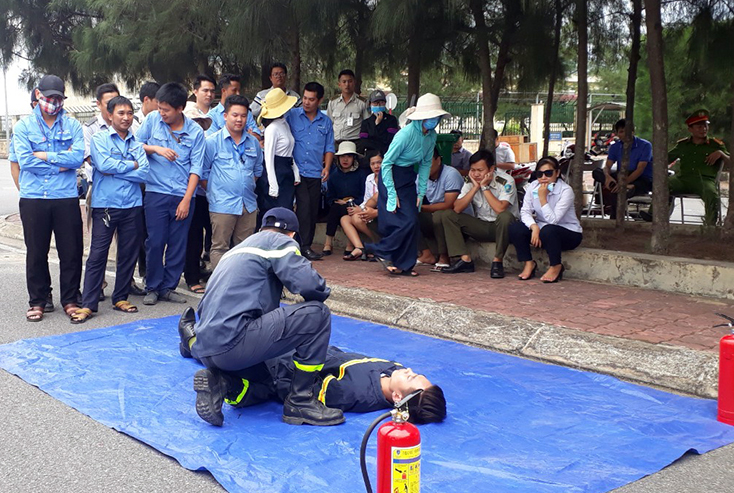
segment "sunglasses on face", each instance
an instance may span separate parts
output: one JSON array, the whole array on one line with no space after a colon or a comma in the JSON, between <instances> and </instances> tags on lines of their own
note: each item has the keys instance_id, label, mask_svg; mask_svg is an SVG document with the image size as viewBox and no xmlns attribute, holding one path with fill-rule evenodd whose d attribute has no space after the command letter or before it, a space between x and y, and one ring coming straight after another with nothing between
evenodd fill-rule
<instances>
[{"instance_id":1,"label":"sunglasses on face","mask_svg":"<svg viewBox=\"0 0 734 493\"><path fill-rule=\"evenodd\" d=\"M535 177L539 179L540 178L544 176L549 178L553 176L555 172L555 170L548 170L540 171L542 170L538 170L536 171L535 172Z\"/></svg>"}]
</instances>

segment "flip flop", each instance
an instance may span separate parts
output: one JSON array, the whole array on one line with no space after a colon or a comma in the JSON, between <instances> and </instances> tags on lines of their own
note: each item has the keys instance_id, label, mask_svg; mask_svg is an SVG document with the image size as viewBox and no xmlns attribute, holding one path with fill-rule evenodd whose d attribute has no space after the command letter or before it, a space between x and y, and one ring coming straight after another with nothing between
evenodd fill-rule
<instances>
[{"instance_id":1,"label":"flip flop","mask_svg":"<svg viewBox=\"0 0 734 493\"><path fill-rule=\"evenodd\" d=\"M205 287L200 284L198 284L194 285L188 286L188 289L192 292L196 294L204 294L205 292Z\"/></svg>"},{"instance_id":2,"label":"flip flop","mask_svg":"<svg viewBox=\"0 0 734 493\"><path fill-rule=\"evenodd\" d=\"M418 277L419 275L416 271L412 270L400 270L402 271L394 270L388 270L388 272L392 275L397 276Z\"/></svg>"}]
</instances>

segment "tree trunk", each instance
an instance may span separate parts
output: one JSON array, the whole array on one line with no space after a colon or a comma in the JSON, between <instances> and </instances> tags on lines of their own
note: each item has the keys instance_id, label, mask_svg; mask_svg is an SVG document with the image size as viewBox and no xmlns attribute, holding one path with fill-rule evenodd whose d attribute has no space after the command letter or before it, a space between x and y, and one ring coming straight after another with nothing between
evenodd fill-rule
<instances>
[{"instance_id":1,"label":"tree trunk","mask_svg":"<svg viewBox=\"0 0 734 493\"><path fill-rule=\"evenodd\" d=\"M570 173L571 183L575 197L575 206L578 217L583 209L584 196L583 191L583 167L586 147L586 133L588 86L587 76L588 68L588 59L587 4L586 0L576 0L576 14L578 37L578 60L577 64L578 82L578 88L577 109L575 131L576 135L575 142L575 153Z\"/></svg>"},{"instance_id":2,"label":"tree trunk","mask_svg":"<svg viewBox=\"0 0 734 493\"><path fill-rule=\"evenodd\" d=\"M493 84L492 67L490 56L489 41L486 30L486 25L484 15L484 0L470 0L469 5L474 19L475 27L475 36L478 52L478 58L480 69L482 85L482 100L484 112L483 126L480 141L479 148L494 149L494 116L496 109L492 102L492 88Z\"/></svg>"},{"instance_id":3,"label":"tree trunk","mask_svg":"<svg viewBox=\"0 0 734 493\"><path fill-rule=\"evenodd\" d=\"M422 41L418 30L415 31L408 41L408 103L415 102L413 101L419 97L421 69L421 49Z\"/></svg>"},{"instance_id":4,"label":"tree trunk","mask_svg":"<svg viewBox=\"0 0 734 493\"><path fill-rule=\"evenodd\" d=\"M558 69L562 18L563 14L562 9L561 0L555 0L555 12L554 53L554 58L549 82L548 93L544 110L543 145L542 155L547 156L549 152L549 147L550 129L554 92Z\"/></svg>"},{"instance_id":5,"label":"tree trunk","mask_svg":"<svg viewBox=\"0 0 734 493\"><path fill-rule=\"evenodd\" d=\"M618 183L626 185L630 161L630 154L634 139L634 119L635 87L637 76L638 63L640 58L640 34L642 9L641 0L632 0L633 6L633 11L631 19L632 43L630 51L630 58L626 93L625 132L624 146L622 162L618 174ZM621 186L618 195L616 217L616 227L623 227L626 219L627 201L627 186ZM647 164L652 166L652 162Z\"/></svg>"},{"instance_id":6,"label":"tree trunk","mask_svg":"<svg viewBox=\"0 0 734 493\"><path fill-rule=\"evenodd\" d=\"M271 65L272 61L265 56L267 55L262 55L260 63L261 67L261 89L266 89L272 86L270 79Z\"/></svg>"},{"instance_id":7,"label":"tree trunk","mask_svg":"<svg viewBox=\"0 0 734 493\"><path fill-rule=\"evenodd\" d=\"M360 5L357 9L357 30L354 41L355 45L355 60L354 64L355 80L355 90L356 94L361 95L362 89L362 75L364 71L365 55L367 48L366 44L368 42L365 16L363 10L363 5L360 1Z\"/></svg>"},{"instance_id":8,"label":"tree trunk","mask_svg":"<svg viewBox=\"0 0 734 493\"><path fill-rule=\"evenodd\" d=\"M734 190L734 167L730 164L728 172L729 174L729 182L728 195L729 205L727 215L723 224L722 233L722 237L729 240L734 239L734 207L732 207L732 194ZM734 118L732 121L731 131L730 146L734 147ZM732 79L731 88L732 94L731 107L734 112L734 79ZM732 152L731 147L728 151Z\"/></svg>"},{"instance_id":9,"label":"tree trunk","mask_svg":"<svg viewBox=\"0 0 734 493\"><path fill-rule=\"evenodd\" d=\"M653 204L654 208L652 229L651 248L653 253L661 254L667 252L670 234L669 221L669 201L667 149L668 135L667 93L664 66L664 57L660 0L645 0L647 39L648 62L651 86L653 126Z\"/></svg>"},{"instance_id":10,"label":"tree trunk","mask_svg":"<svg viewBox=\"0 0 734 493\"><path fill-rule=\"evenodd\" d=\"M291 88L300 94L302 94L301 79L301 61L300 38L300 30L297 22L294 22L292 32L291 30L292 41L292 50L293 58L291 70L292 71L291 84Z\"/></svg>"}]
</instances>

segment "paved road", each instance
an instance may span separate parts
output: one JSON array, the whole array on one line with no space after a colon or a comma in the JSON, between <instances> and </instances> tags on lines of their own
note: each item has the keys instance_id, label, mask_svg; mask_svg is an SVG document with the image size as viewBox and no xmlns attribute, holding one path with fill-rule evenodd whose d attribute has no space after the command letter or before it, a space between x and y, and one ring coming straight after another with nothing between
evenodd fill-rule
<instances>
[{"instance_id":1,"label":"paved road","mask_svg":"<svg viewBox=\"0 0 734 493\"><path fill-rule=\"evenodd\" d=\"M89 492L218 492L223 490L208 473L187 471L174 460L135 440L100 424L4 371L0 371L0 492L19 493L45 491L84 493ZM103 303L97 316L82 326L73 326L59 309L39 323L27 323L24 317L27 301L24 276L23 242L2 238L0 242L0 315L0 344L22 339L99 328L139 319L161 317L180 313L182 306L165 303L143 308L139 314L128 315L113 311L107 303ZM620 493L701 492L734 493L734 445L699 456L688 456L657 474L616 490ZM12 194L6 185L11 185L9 174L0 173L0 215L17 211L17 198L7 198ZM51 265L55 285L58 278L58 264L54 261Z\"/></svg>"}]
</instances>

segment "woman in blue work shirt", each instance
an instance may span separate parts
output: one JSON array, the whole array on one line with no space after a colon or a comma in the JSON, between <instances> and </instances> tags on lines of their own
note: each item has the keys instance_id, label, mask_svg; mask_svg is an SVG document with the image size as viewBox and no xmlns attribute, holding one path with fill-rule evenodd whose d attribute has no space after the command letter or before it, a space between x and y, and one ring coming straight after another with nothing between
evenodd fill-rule
<instances>
[{"instance_id":1,"label":"woman in blue work shirt","mask_svg":"<svg viewBox=\"0 0 734 493\"><path fill-rule=\"evenodd\" d=\"M378 185L378 208L379 232L382 238L378 243L365 245L367 251L375 255L391 275L417 276L416 272L412 270L417 260L418 217L419 207L426 192L432 157L437 137L436 129L442 117L448 113L444 111L438 96L429 93L420 97L413 112L407 116L410 123L396 134L384 158L381 170L381 179ZM418 178L418 190L416 191L416 174Z\"/></svg>"},{"instance_id":2,"label":"woman in blue work shirt","mask_svg":"<svg viewBox=\"0 0 734 493\"><path fill-rule=\"evenodd\" d=\"M550 268L540 279L545 283L555 283L562 279L564 268L561 262L561 252L574 249L579 246L582 240L582 229L574 208L574 192L570 185L559 179L560 169L558 161L552 157L543 157L538 161L535 173L537 180L529 185L524 198L521 210L521 220L511 224L509 228L510 241L515 246L518 260L524 263L524 271L517 277L524 281L534 277L538 265L532 258L530 246L545 249L548 253Z\"/></svg>"}]
</instances>

